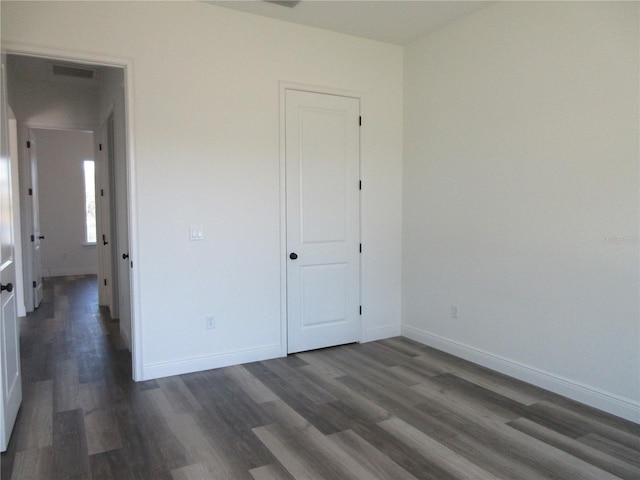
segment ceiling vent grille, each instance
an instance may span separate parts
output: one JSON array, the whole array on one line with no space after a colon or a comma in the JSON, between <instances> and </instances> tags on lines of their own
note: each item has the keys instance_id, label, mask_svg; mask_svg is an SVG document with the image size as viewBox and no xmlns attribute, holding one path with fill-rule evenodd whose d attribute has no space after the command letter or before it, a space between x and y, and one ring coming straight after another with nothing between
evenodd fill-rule
<instances>
[{"instance_id":1,"label":"ceiling vent grille","mask_svg":"<svg viewBox=\"0 0 640 480\"><path fill-rule=\"evenodd\" d=\"M66 65L54 64L52 66L52 73L54 77L64 77L77 79L84 80L95 80L97 76L97 71L95 70Z\"/></svg>"}]
</instances>

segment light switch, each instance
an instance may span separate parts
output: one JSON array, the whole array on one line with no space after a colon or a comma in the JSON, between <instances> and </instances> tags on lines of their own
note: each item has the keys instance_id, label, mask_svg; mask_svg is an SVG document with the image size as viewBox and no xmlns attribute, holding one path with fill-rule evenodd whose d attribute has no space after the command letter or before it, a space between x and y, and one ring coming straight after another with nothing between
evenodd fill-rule
<instances>
[{"instance_id":1,"label":"light switch","mask_svg":"<svg viewBox=\"0 0 640 480\"><path fill-rule=\"evenodd\" d=\"M204 240L204 227L202 226L191 226L190 229L190 240L193 241L197 241Z\"/></svg>"}]
</instances>

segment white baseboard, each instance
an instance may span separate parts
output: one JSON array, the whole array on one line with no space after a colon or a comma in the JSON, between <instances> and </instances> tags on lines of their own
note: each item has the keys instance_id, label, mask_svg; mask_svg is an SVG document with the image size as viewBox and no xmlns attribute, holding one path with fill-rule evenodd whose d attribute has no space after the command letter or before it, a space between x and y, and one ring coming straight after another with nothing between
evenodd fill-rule
<instances>
[{"instance_id":1,"label":"white baseboard","mask_svg":"<svg viewBox=\"0 0 640 480\"><path fill-rule=\"evenodd\" d=\"M640 402L613 394L585 384L526 365L446 338L408 325L402 325L401 330L403 336L418 342L502 373L612 414L640 424Z\"/></svg>"},{"instance_id":2,"label":"white baseboard","mask_svg":"<svg viewBox=\"0 0 640 480\"><path fill-rule=\"evenodd\" d=\"M74 267L70 268L43 269L42 274L46 277L60 277L65 276L88 275L96 275L97 273L96 268L85 268L79 267L73 268Z\"/></svg>"},{"instance_id":3,"label":"white baseboard","mask_svg":"<svg viewBox=\"0 0 640 480\"><path fill-rule=\"evenodd\" d=\"M362 336L362 342L364 343L393 337L401 335L401 328L400 324L394 324L381 327L371 328L373 329L364 330Z\"/></svg>"},{"instance_id":4,"label":"white baseboard","mask_svg":"<svg viewBox=\"0 0 640 480\"><path fill-rule=\"evenodd\" d=\"M252 362L266 360L281 357L281 346L277 344L254 349L222 353L222 354L188 358L175 361L143 365L142 379L143 381L170 376L196 372L206 370Z\"/></svg>"}]
</instances>

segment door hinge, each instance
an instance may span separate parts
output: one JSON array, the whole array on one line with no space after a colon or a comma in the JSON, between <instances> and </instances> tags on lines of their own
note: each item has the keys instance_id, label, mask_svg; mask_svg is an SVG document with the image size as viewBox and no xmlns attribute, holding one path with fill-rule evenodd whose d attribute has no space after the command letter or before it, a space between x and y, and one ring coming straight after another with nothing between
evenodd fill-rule
<instances>
[{"instance_id":1,"label":"door hinge","mask_svg":"<svg viewBox=\"0 0 640 480\"><path fill-rule=\"evenodd\" d=\"M362 190L362 182L360 179L359 184L359 190Z\"/></svg>"},{"instance_id":2,"label":"door hinge","mask_svg":"<svg viewBox=\"0 0 640 480\"><path fill-rule=\"evenodd\" d=\"M36 281L33 281L32 283L32 287L35 288L37 287L37 285Z\"/></svg>"},{"instance_id":3,"label":"door hinge","mask_svg":"<svg viewBox=\"0 0 640 480\"><path fill-rule=\"evenodd\" d=\"M107 286L107 280L106 277L103 281L104 286Z\"/></svg>"},{"instance_id":4,"label":"door hinge","mask_svg":"<svg viewBox=\"0 0 640 480\"><path fill-rule=\"evenodd\" d=\"M28 194L29 196L33 196L33 189L31 188L28 189Z\"/></svg>"},{"instance_id":5,"label":"door hinge","mask_svg":"<svg viewBox=\"0 0 640 480\"><path fill-rule=\"evenodd\" d=\"M362 116L360 116L359 119L359 126L362 126Z\"/></svg>"},{"instance_id":6,"label":"door hinge","mask_svg":"<svg viewBox=\"0 0 640 480\"><path fill-rule=\"evenodd\" d=\"M33 235L30 236L31 242L34 242L35 240L35 236Z\"/></svg>"},{"instance_id":7,"label":"door hinge","mask_svg":"<svg viewBox=\"0 0 640 480\"><path fill-rule=\"evenodd\" d=\"M31 148L31 143L32 142L28 141L26 142L26 146L28 149Z\"/></svg>"},{"instance_id":8,"label":"door hinge","mask_svg":"<svg viewBox=\"0 0 640 480\"><path fill-rule=\"evenodd\" d=\"M362 253L362 243L360 243L359 248L359 252Z\"/></svg>"},{"instance_id":9,"label":"door hinge","mask_svg":"<svg viewBox=\"0 0 640 480\"><path fill-rule=\"evenodd\" d=\"M103 147L102 149L102 145L100 142L99 146L99 150L102 151Z\"/></svg>"},{"instance_id":10,"label":"door hinge","mask_svg":"<svg viewBox=\"0 0 640 480\"><path fill-rule=\"evenodd\" d=\"M362 307L360 304L359 310L359 314L362 315Z\"/></svg>"},{"instance_id":11,"label":"door hinge","mask_svg":"<svg viewBox=\"0 0 640 480\"><path fill-rule=\"evenodd\" d=\"M100 192L101 197L104 197L104 189L101 189Z\"/></svg>"}]
</instances>

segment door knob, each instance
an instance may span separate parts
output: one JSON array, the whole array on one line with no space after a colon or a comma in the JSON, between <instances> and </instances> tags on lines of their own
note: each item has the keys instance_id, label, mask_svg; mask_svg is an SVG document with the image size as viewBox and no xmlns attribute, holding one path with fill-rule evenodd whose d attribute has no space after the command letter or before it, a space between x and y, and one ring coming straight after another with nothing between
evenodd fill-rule
<instances>
[{"instance_id":1,"label":"door knob","mask_svg":"<svg viewBox=\"0 0 640 480\"><path fill-rule=\"evenodd\" d=\"M292 252L289 257L291 258L289 259L295 260L299 257L298 256L295 252Z\"/></svg>"},{"instance_id":2,"label":"door knob","mask_svg":"<svg viewBox=\"0 0 640 480\"><path fill-rule=\"evenodd\" d=\"M122 259L126 260L127 259L129 258L129 254L127 253L123 253L122 255Z\"/></svg>"},{"instance_id":3,"label":"door knob","mask_svg":"<svg viewBox=\"0 0 640 480\"><path fill-rule=\"evenodd\" d=\"M0 284L0 292L3 291L12 292L13 290L13 284L11 283L9 283L5 285Z\"/></svg>"}]
</instances>

